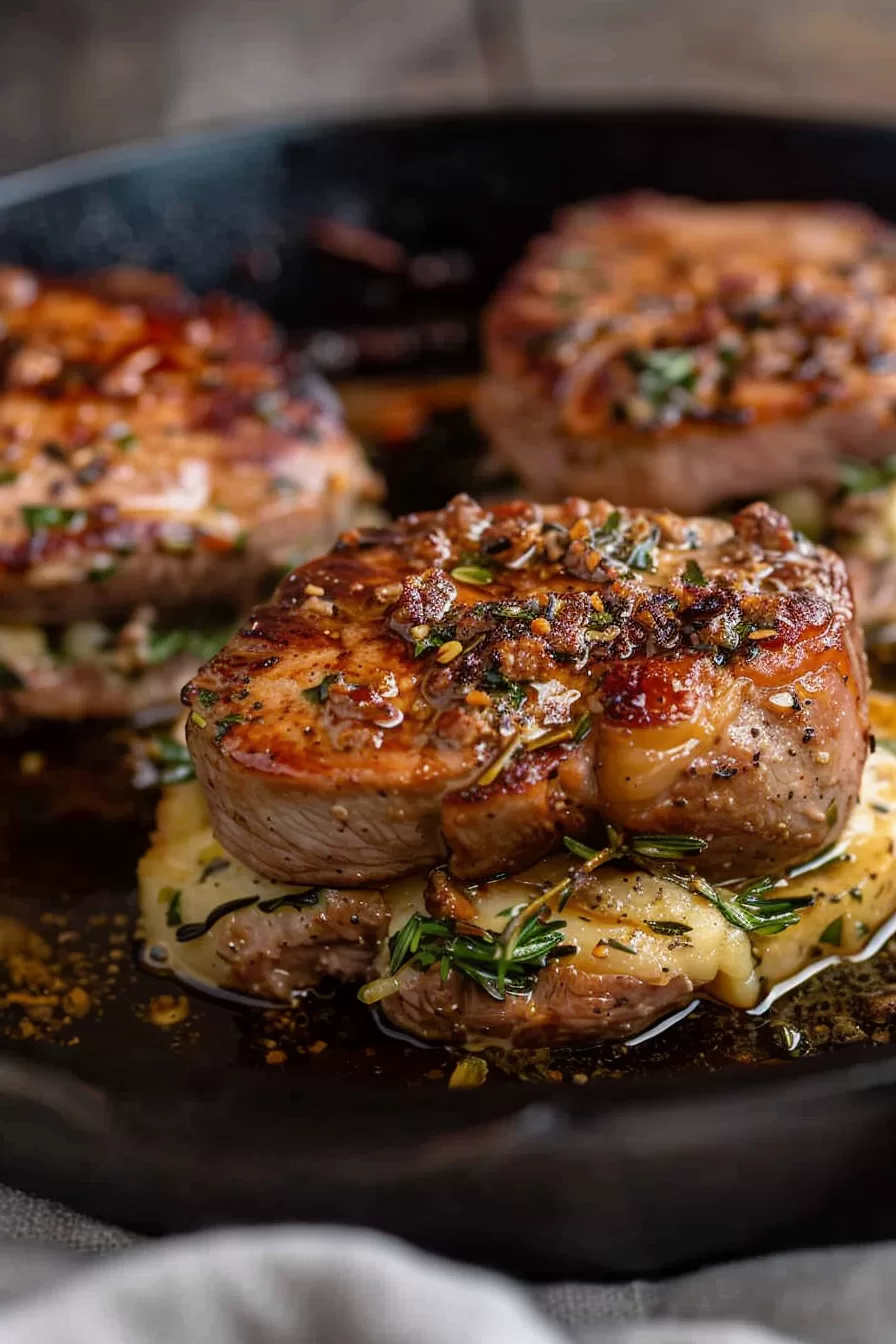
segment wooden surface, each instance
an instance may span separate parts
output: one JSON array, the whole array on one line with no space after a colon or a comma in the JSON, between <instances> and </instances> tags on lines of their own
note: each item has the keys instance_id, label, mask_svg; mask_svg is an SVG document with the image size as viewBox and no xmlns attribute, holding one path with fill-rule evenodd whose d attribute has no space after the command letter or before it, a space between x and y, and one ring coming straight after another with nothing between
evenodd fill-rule
<instances>
[{"instance_id":1,"label":"wooden surface","mask_svg":"<svg viewBox=\"0 0 896 1344\"><path fill-rule=\"evenodd\" d=\"M896 0L623 0L151 0L0 0L0 172L88 147L227 118L283 113L290 110L450 106L530 100L673 100L896 118Z\"/></svg>"}]
</instances>

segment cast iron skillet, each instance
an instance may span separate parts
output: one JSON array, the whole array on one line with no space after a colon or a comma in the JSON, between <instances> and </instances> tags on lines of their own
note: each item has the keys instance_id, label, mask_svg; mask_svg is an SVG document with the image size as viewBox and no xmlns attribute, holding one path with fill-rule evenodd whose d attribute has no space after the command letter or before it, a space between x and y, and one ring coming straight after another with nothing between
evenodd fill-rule
<instances>
[{"instance_id":1,"label":"cast iron skillet","mask_svg":"<svg viewBox=\"0 0 896 1344\"><path fill-rule=\"evenodd\" d=\"M160 1029L157 996L167 988L131 967L127 953L133 862L145 842L147 813L119 792L106 747L76 734L47 733L0 748L0 877L8 910L57 936L61 928L105 968L98 1013L71 1020L66 1032L3 1040L0 1049L0 1178L132 1228L156 1233L226 1221L296 1219L367 1223L452 1255L539 1278L657 1273L734 1254L895 1235L896 1051L870 1043L807 1060L781 1060L766 1049L764 1067L681 1069L696 1041L705 1066L726 1021L709 1010L700 1036L681 1026L684 1055L670 1071L661 1052L628 1061L618 1052L587 1087L491 1078L478 1092L448 1091L444 1056L368 1035L316 1044L314 1020L293 1030L270 1018L252 1031L221 1006L198 1003L175 1033ZM580 110L443 117L346 125L291 124L209 134L84 157L0 182L0 258L65 272L125 261L175 271L196 288L224 287L261 302L295 334L318 332L317 348L335 368L355 356L362 373L475 368L475 314L502 274L557 206L593 195L645 186L713 198L852 198L896 219L896 133L883 129L679 111ZM362 275L307 246L308 225L319 217L343 219L396 239L415 255L452 250L473 262L437 291L410 287L400 278ZM396 506L439 504L454 478L451 438L434 471L404 472ZM51 763L49 795L18 771L23 751L43 749Z\"/></svg>"}]
</instances>

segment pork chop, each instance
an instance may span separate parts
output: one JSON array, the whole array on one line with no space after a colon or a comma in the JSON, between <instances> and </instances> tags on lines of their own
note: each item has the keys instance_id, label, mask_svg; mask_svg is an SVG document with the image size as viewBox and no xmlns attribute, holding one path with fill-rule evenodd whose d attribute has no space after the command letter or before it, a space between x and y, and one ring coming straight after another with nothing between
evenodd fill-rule
<instances>
[{"instance_id":1,"label":"pork chop","mask_svg":"<svg viewBox=\"0 0 896 1344\"><path fill-rule=\"evenodd\" d=\"M477 410L495 448L539 499L558 499L569 493L611 498L624 504L698 512L796 487L836 491L840 457L877 461L896 451L896 259L893 230L868 212L852 206L824 204L711 204L638 194L567 210L558 217L552 234L536 239L490 305L484 327L487 372Z\"/></svg>"},{"instance_id":2,"label":"pork chop","mask_svg":"<svg viewBox=\"0 0 896 1344\"><path fill-rule=\"evenodd\" d=\"M488 510L462 495L439 512L409 516L388 527L347 533L328 555L297 569L183 691L191 712L186 736L221 844L253 869L281 881L357 886L432 867L448 854L452 873L468 879L521 868L555 847L561 834L590 835L607 823L620 831L699 836L706 846L695 862L715 878L781 871L836 839L856 801L868 744L865 659L842 561L800 537L766 505L752 505L727 523L571 500L553 508L514 502Z\"/></svg>"},{"instance_id":3,"label":"pork chop","mask_svg":"<svg viewBox=\"0 0 896 1344\"><path fill-rule=\"evenodd\" d=\"M375 479L342 424L338 403L320 379L288 380L276 329L262 312L219 295L197 300L167 276L121 270L90 278L54 281L19 268L0 268L0 619L46 623L126 611L144 600L163 606L225 598L238 606L256 599L261 577L325 546L356 517L357 504L376 493Z\"/></svg>"}]
</instances>

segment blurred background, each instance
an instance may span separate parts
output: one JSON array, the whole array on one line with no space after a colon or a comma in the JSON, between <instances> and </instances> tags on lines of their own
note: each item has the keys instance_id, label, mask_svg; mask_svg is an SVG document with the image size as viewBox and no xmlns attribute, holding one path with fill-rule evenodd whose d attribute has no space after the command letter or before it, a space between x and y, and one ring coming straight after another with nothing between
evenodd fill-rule
<instances>
[{"instance_id":1,"label":"blurred background","mask_svg":"<svg viewBox=\"0 0 896 1344\"><path fill-rule=\"evenodd\" d=\"M533 101L675 101L885 119L896 114L896 3L892 0L604 0L150 0L0 0L0 173L79 150L228 119L320 111L340 113Z\"/></svg>"}]
</instances>

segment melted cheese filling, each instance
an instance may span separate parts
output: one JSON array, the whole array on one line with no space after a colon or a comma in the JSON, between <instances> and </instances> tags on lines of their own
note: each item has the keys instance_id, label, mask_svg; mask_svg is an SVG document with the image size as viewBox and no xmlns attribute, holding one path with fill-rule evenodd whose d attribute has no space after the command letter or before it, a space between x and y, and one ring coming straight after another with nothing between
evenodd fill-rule
<instances>
[{"instance_id":1,"label":"melted cheese filling","mask_svg":"<svg viewBox=\"0 0 896 1344\"><path fill-rule=\"evenodd\" d=\"M741 1009L755 1006L771 988L832 955L854 955L896 910L896 756L880 747L866 767L860 801L832 855L812 870L779 883L771 895L813 898L795 925L772 937L751 936L728 922L712 903L669 881L644 873L608 865L595 871L586 894L572 898L560 916L568 922L564 941L577 949L571 960L584 971L634 976L659 985L682 973L688 977L699 992ZM225 903L255 897L262 900L294 892L296 887L262 878L225 853L212 833L201 789L196 782L169 786L160 801L153 844L138 867L142 916L148 963L206 988L226 988L229 968L216 949L219 940L203 936L179 943L176 929L186 923L200 923ZM529 902L571 870L568 855L553 855L520 874L478 886L476 924L498 931L506 924L508 907ZM392 911L390 934L399 930L414 912L424 913L425 878L419 875L390 884L382 891ZM896 737L896 699L872 695L872 722L880 738ZM378 963L382 974L387 956L384 948Z\"/></svg>"}]
</instances>

